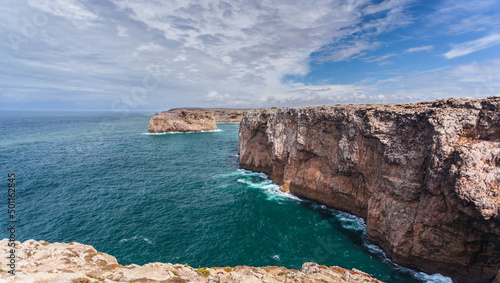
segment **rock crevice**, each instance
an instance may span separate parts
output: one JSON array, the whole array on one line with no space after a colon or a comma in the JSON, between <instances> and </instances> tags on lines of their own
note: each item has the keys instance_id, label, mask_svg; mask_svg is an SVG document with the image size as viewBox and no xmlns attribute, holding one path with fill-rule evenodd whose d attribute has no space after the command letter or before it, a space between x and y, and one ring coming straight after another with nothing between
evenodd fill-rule
<instances>
[{"instance_id":1,"label":"rock crevice","mask_svg":"<svg viewBox=\"0 0 500 283\"><path fill-rule=\"evenodd\" d=\"M286 108L247 111L240 124L240 167L267 173L273 181L294 194L339 209L353 213L366 219L368 237L385 251L389 257L401 264L431 272L440 272L460 280L491 281L497 274L500 262L500 96L484 99L451 99L409 104Z\"/></svg>"}]
</instances>

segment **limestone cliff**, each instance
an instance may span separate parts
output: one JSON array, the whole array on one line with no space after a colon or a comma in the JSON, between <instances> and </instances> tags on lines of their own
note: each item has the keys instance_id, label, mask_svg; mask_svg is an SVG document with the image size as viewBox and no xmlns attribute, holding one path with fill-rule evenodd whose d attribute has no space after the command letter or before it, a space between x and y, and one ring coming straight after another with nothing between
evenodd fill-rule
<instances>
[{"instance_id":1,"label":"limestone cliff","mask_svg":"<svg viewBox=\"0 0 500 283\"><path fill-rule=\"evenodd\" d=\"M216 118L217 122L230 122L235 123L235 122L239 123L246 112L248 110L242 109L213 109L214 114Z\"/></svg>"},{"instance_id":2,"label":"limestone cliff","mask_svg":"<svg viewBox=\"0 0 500 283\"><path fill-rule=\"evenodd\" d=\"M383 249L394 262L433 273L440 272L459 281L492 281L499 271L500 261L500 96L486 99L451 99L409 104L287 108L272 110L255 110L247 112L240 124L240 167L269 174L271 179L295 194L366 218L368 238Z\"/></svg>"},{"instance_id":3,"label":"limestone cliff","mask_svg":"<svg viewBox=\"0 0 500 283\"><path fill-rule=\"evenodd\" d=\"M215 117L217 123L226 123L224 122L238 123L240 122L244 114L249 109L243 109L221 108L173 108L167 111L163 111L159 114L166 115L179 115L183 111L208 112L212 113Z\"/></svg>"},{"instance_id":4,"label":"limestone cliff","mask_svg":"<svg viewBox=\"0 0 500 283\"><path fill-rule=\"evenodd\" d=\"M150 133L179 132L195 132L211 130L217 130L216 120L212 112L198 111L191 111L183 110L177 116L163 115L153 116L150 121L148 131Z\"/></svg>"},{"instance_id":5,"label":"limestone cliff","mask_svg":"<svg viewBox=\"0 0 500 283\"><path fill-rule=\"evenodd\" d=\"M143 283L164 282L180 283L185 282L268 282L272 283L291 282L340 282L344 283L353 282L381 282L358 270L348 270L338 267L327 267L312 263L304 263L301 271L274 266L262 267L250 267L246 266L201 268L195 269L187 265L164 263L151 263L141 266L134 264L124 266L119 264L114 257L97 251L91 246L75 243L49 243L42 241L29 240L22 243L16 242L17 265L15 275L8 274L10 267L6 265L6 260L1 260L0 283L5 282L57 282L61 283L94 282L139 282ZM0 241L0 258L5 259L9 255L8 238Z\"/></svg>"}]
</instances>

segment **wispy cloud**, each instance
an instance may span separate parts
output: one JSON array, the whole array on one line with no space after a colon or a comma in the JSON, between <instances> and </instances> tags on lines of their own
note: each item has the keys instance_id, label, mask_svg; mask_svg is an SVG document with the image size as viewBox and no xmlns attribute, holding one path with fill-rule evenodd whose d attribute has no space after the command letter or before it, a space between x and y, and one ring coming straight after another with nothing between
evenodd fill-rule
<instances>
[{"instance_id":1,"label":"wispy cloud","mask_svg":"<svg viewBox=\"0 0 500 283\"><path fill-rule=\"evenodd\" d=\"M422 52L426 51L427 52L431 51L434 47L435 46L429 45L426 46L414 47L407 49L402 52L398 53L391 53L380 56L376 56L364 57L363 60L367 62L382 62L379 64L389 64L390 62L385 60L394 57L398 57L402 55L411 53Z\"/></svg>"},{"instance_id":2,"label":"wispy cloud","mask_svg":"<svg viewBox=\"0 0 500 283\"><path fill-rule=\"evenodd\" d=\"M184 106L229 106L260 107L272 104L294 105L401 101L394 96L400 95L402 100L414 100L419 90L438 95L438 83L432 84L432 77L413 72L413 77L428 81L427 87L411 88L419 83L418 79L412 80L405 75L414 71L409 64L401 64L396 71L380 66L417 56L433 56L432 52L443 48L442 42L416 39L411 46L405 38L414 38L412 24L420 21L413 13L420 9L407 9L415 5L423 5L422 1L410 0L357 1L329 0L316 1L313 5L306 1L272 0L237 1L151 0L102 0L98 1L66 0L43 1L39 0L6 0L0 9L0 32L9 36L0 43L0 72L4 75L0 88L0 101L7 103L15 102L20 107L28 104L65 102L76 108L82 105L97 105L102 109L108 109L114 100L133 101L137 96L136 88L148 88L142 102L145 108ZM488 9L497 3L493 0L477 0L471 2L447 0L424 20L440 26L445 32L458 34L475 30L489 31L490 35L473 41L453 45L450 51L444 54L448 59L462 56L500 43L500 31L484 19L496 17L498 9L488 14ZM298 78L311 74L311 62L317 63L313 68L334 67L320 70L321 76L314 81L322 86L313 86L283 81L284 76L294 75ZM366 69L347 70L349 84L327 84L334 81L339 65L372 65ZM465 93L465 88L456 89L456 83L472 84L456 78L457 74L443 71L441 88ZM150 76L154 76L154 88L143 87L151 82ZM442 67L435 64L428 69ZM475 27L464 31L468 25ZM376 62L378 66L366 62ZM405 95L405 90L413 96Z\"/></svg>"},{"instance_id":3,"label":"wispy cloud","mask_svg":"<svg viewBox=\"0 0 500 283\"><path fill-rule=\"evenodd\" d=\"M451 59L457 57L464 56L496 45L500 44L500 34L492 34L485 37L470 41L459 44L453 46L451 50L443 54L446 58Z\"/></svg>"},{"instance_id":4,"label":"wispy cloud","mask_svg":"<svg viewBox=\"0 0 500 283\"><path fill-rule=\"evenodd\" d=\"M352 84L338 85L328 85L298 86L288 91L289 97L285 99L272 101L277 105L297 106L306 105L330 105L338 103L394 103L424 101L450 97L461 98L476 98L496 95L500 95L500 60L492 60L481 64L476 62L452 67L440 68L398 76L369 82L360 81Z\"/></svg>"},{"instance_id":5,"label":"wispy cloud","mask_svg":"<svg viewBox=\"0 0 500 283\"><path fill-rule=\"evenodd\" d=\"M500 2L496 0L473 0L469 1L453 0L438 1L436 10L424 16L424 24L430 25L437 34L456 35L486 31L493 31L498 30L500 20Z\"/></svg>"},{"instance_id":6,"label":"wispy cloud","mask_svg":"<svg viewBox=\"0 0 500 283\"><path fill-rule=\"evenodd\" d=\"M240 102L251 96L264 101L271 95L279 99L289 96L290 85L282 83L283 76L290 74L304 75L308 73L311 53L320 51L323 61L340 61L356 58L380 46L377 36L409 22L403 7L414 0L388 0L376 5L367 0L352 1L330 0L319 1L312 5L306 2L282 0L236 1L182 1L104 0L100 1L56 0L52 1L28 0L28 4L18 18L30 18L38 11L45 13L49 22L22 47L21 52L11 58L11 68L24 73L24 78L11 76L18 86L30 84L42 87L45 82L60 77L67 78L56 81L65 89L92 86L96 89L114 88L118 97L142 85L146 67L154 65L157 70L158 87L148 92L147 101L150 106L180 104L211 104ZM99 104L103 104L110 100L108 91L102 91ZM23 33L13 19L8 32ZM47 38L57 38L57 48L48 44ZM29 60L13 60L17 57L39 61L35 67ZM5 91L12 93L19 87L12 86ZM79 94L74 94L75 102L80 100ZM104 72L102 76L92 75Z\"/></svg>"},{"instance_id":7,"label":"wispy cloud","mask_svg":"<svg viewBox=\"0 0 500 283\"><path fill-rule=\"evenodd\" d=\"M75 0L56 0L52 1L34 0L28 0L28 4L33 7L40 9L42 11L58 16L66 18L72 21L78 21L80 24L85 23L89 23L89 21L95 20L99 17L86 9L79 1Z\"/></svg>"},{"instance_id":8,"label":"wispy cloud","mask_svg":"<svg viewBox=\"0 0 500 283\"><path fill-rule=\"evenodd\" d=\"M432 45L426 45L428 46L413 47L408 49L403 52L406 53L411 53L427 51L427 52L433 50L434 48L434 46Z\"/></svg>"}]
</instances>

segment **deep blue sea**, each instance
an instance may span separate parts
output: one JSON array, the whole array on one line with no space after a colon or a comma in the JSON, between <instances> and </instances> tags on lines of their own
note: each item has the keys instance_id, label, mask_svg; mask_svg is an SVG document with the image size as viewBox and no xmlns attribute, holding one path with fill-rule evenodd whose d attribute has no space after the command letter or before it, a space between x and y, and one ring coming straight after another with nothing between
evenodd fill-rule
<instances>
[{"instance_id":1,"label":"deep blue sea","mask_svg":"<svg viewBox=\"0 0 500 283\"><path fill-rule=\"evenodd\" d=\"M367 240L364 221L354 216L305 201L279 191L278 186L270 182L265 174L238 169L238 124L218 123L219 131L194 133L146 134L151 114L135 112L126 115L109 112L0 112L0 168L4 186L2 204L6 206L7 174L15 172L17 184L17 239L22 241L33 239L54 242L79 242L91 245L98 250L115 256L121 264L157 262L186 263L194 267L247 265L256 266L276 265L299 269L304 262L311 261L330 266L360 269L385 282L449 282L448 278L437 275L428 275L395 265L376 247ZM0 214L0 224L7 226L6 207ZM1 229L1 238L7 237L7 229Z\"/></svg>"}]
</instances>

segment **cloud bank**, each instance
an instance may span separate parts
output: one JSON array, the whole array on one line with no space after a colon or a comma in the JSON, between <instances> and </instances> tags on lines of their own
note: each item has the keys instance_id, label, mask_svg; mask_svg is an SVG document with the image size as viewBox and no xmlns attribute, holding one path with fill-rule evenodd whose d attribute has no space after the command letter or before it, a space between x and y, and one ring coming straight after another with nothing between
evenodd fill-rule
<instances>
[{"instance_id":1,"label":"cloud bank","mask_svg":"<svg viewBox=\"0 0 500 283\"><path fill-rule=\"evenodd\" d=\"M0 9L1 18L0 29L7 37L0 45L3 55L1 69L5 80L0 86L0 97L7 105L20 108L59 108L106 109L124 107L135 109L153 109L186 106L253 107L313 105L311 104L414 101L425 97L410 82L410 76L419 76L416 71L383 80L367 77L340 83L312 84L298 80L285 80L286 76L304 77L312 72L312 62L318 65L360 61L382 65L385 61L417 54L438 52L435 44L417 44L376 56L369 54L390 44L383 36L410 25L416 21L409 10L419 2L411 0L357 1L321 0L313 2L283 0L219 1L176 0L57 0L51 1L33 0L23 1L8 0ZM495 32L478 39L456 44L444 55L449 59L476 52L499 43L499 33ZM468 21L478 28L487 24L472 16ZM459 26L466 23L454 21L449 30L464 32ZM448 5L454 14L464 10L461 5ZM476 63L478 67L485 64L494 69L497 61ZM461 86L460 97L472 90ZM448 13L444 9L437 9L436 17ZM481 1L486 10L492 4L487 1ZM451 66L444 71L450 72L457 66ZM447 80L454 85L458 81Z\"/></svg>"}]
</instances>

